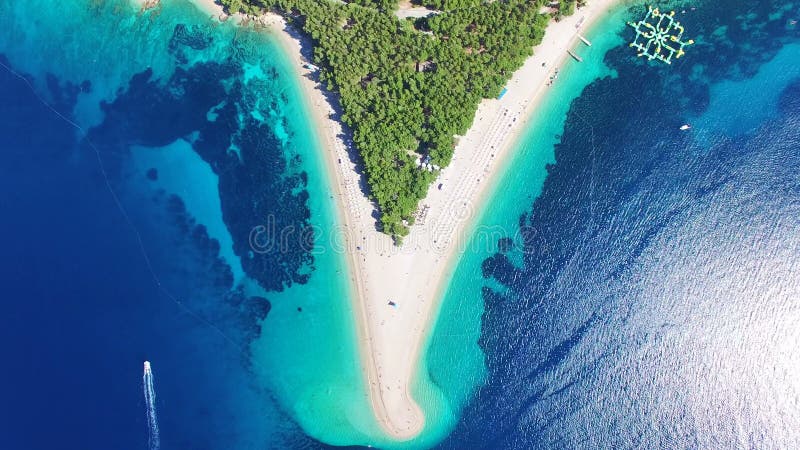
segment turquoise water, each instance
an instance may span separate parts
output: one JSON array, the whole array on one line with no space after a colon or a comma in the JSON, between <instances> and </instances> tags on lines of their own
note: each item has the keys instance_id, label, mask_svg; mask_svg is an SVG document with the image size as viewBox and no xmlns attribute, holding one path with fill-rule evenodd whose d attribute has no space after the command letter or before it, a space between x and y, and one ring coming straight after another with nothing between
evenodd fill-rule
<instances>
[{"instance_id":1,"label":"turquoise water","mask_svg":"<svg viewBox=\"0 0 800 450\"><path fill-rule=\"evenodd\" d=\"M585 61L580 64L568 58L560 68L559 79L544 96L535 114L526 125L526 132L521 136L503 170L475 224L466 251L459 259L442 301L434 330L427 344L427 353L420 366L418 379L429 379L433 387L422 382L416 385L416 396L425 407L429 421L436 425L425 429L439 439L444 438L457 423L460 413L486 379L485 354L480 344L482 328L481 319L484 312L483 290L487 288L503 289L501 285L482 275L482 262L498 250L498 240L509 236L517 238L508 254L510 258L520 261L519 219L531 201L539 195L547 175L547 165L555 163L554 146L558 141L572 100L579 96L584 87L597 79L616 75L603 62L606 52L623 43L621 33L628 13L624 7L615 7L605 16L597 20L584 35L593 43L592 47L576 46L576 50Z\"/></svg>"},{"instance_id":2,"label":"turquoise water","mask_svg":"<svg viewBox=\"0 0 800 450\"><path fill-rule=\"evenodd\" d=\"M55 159L41 163L41 173L87 170L97 180L98 196L120 202L86 216L105 223L108 217L125 219L108 233L142 245L118 264L130 266L130 278L109 278L107 283L132 293L129 301L171 312L134 314L120 317L94 309L81 315L91 322L132 329L125 335L138 337L129 343L115 343L124 362L114 368L117 381L132 375L130 388L141 393L141 357L153 361L163 444L174 448L260 448L265 441L290 447L313 445L296 427L315 439L335 445L380 443L385 438L373 418L361 372L350 296L342 255L333 251L329 232L337 229L332 198L315 135L290 63L268 35L210 19L187 1L164 1L158 9L143 14L123 0L59 2L41 0L29 2L0 1L0 53L6 58L4 74L29 89L15 73L24 74L44 106L54 107L41 118L68 126L62 144L37 147L24 141L12 144L29 153L53 152ZM140 404L111 396L101 382L93 394L118 403L123 410L137 411ZM99 433L89 448L126 448L111 434ZM160 293L138 298L130 285L156 286ZM118 432L138 449L135 433ZM205 430L192 438L189 429ZM52 182L53 189L71 190ZM216 287L203 289L206 279ZM51 332L41 329L42 340ZM133 420L127 427L141 427Z\"/></svg>"},{"instance_id":3,"label":"turquoise water","mask_svg":"<svg viewBox=\"0 0 800 450\"><path fill-rule=\"evenodd\" d=\"M193 151L190 143L185 140L178 140L168 146L161 148L131 147L131 164L129 178L139 178L149 170L156 169L159 178L148 185L156 192L162 190L169 194L179 196L183 201L188 212L200 223L204 224L210 238L218 240L220 247L220 255L233 272L234 284L245 282L245 274L240 261L234 253L232 238L220 215L221 207L218 194L219 180L205 161Z\"/></svg>"},{"instance_id":4,"label":"turquoise water","mask_svg":"<svg viewBox=\"0 0 800 450\"><path fill-rule=\"evenodd\" d=\"M509 251L501 248L473 266L475 277L487 277L480 298L481 309L479 343L485 355L485 379L461 411L459 423L440 448L795 448L800 443L798 398L797 355L789 350L800 343L796 324L800 314L797 276L799 256L800 160L800 76L796 73L799 2L716 0L704 2L661 2L661 8L674 7L696 44L673 66L645 62L624 45L608 50L603 61L616 75L592 80L563 110L554 151L544 184L519 185L531 195L507 206L492 223L520 223L505 236L517 244ZM629 16L644 15L644 3L635 2ZM686 122L693 127L688 132L678 129Z\"/></svg>"},{"instance_id":5,"label":"turquoise water","mask_svg":"<svg viewBox=\"0 0 800 450\"><path fill-rule=\"evenodd\" d=\"M219 292L199 295L189 287L198 275L185 268L169 245L145 240L142 249L158 278L175 280L163 301L174 301L197 319L190 342L222 339L222 343L199 345L197 359L204 356L203 348L227 347L233 356L223 372L209 370L207 380L194 386L197 391L230 391L230 408L237 411L235 448L249 448L273 433L296 441L291 422L297 422L306 434L332 445L377 444L386 447L429 447L445 437L456 423L459 412L484 379L483 354L477 344L480 328L480 262L494 250L495 242L478 232L472 243L481 250L468 254L459 265L413 389L428 417L424 434L412 442L400 444L387 440L373 418L360 368L344 255L333 251L331 231L338 229L319 146L289 63L269 36L214 21L185 1L164 2L160 9L142 14L125 1L76 2L61 8L52 8L52 2L42 0L24 5L3 1L4 29L0 49L15 71L29 75L38 95L85 131L92 130L113 190L141 236L169 226L177 200L181 217L198 226L223 264L233 292L269 300L269 315L257 324L256 335L234 326L220 324L209 306L221 301ZM230 203L260 196L236 180L254 176L248 172L232 177L224 165L247 162L246 139L225 139L227 122L233 121L233 133L242 136L263 125L270 129L268 139L280 160L273 179L264 182L271 195L287 187L281 180L287 179L299 201L282 208L295 208L315 237L290 236L288 255L289 272L272 274L252 265L261 248L241 245L258 226L270 227L272 216L236 216L250 206ZM606 48L616 45L615 33L598 33L606 26L601 21L590 35L595 47L584 55L591 70L573 74L570 61L562 69L561 82L553 87L541 109L546 114L536 119L511 164L529 167L528 176L508 173L502 183L516 186L541 184L553 155L548 150L566 112L566 105L588 81L607 72L599 62ZM513 224L497 222L518 199L507 196L490 203L481 223L506 228ZM156 348L147 349L162 385L170 382ZM80 145L72 145L68 158L92 162ZM246 387L230 386L218 379L222 376L245 381ZM163 413L168 423L186 422L186 415ZM69 86L82 86L67 101L61 91ZM208 429L220 428L221 418L211 414ZM172 295L175 291L198 297L194 303ZM190 95L210 101L184 106ZM157 254L168 253L175 262L159 262ZM170 402L169 389L158 394L162 402ZM170 442L170 428L162 428L164 443ZM28 11L42 11L31 19ZM53 89L52 81L65 88ZM237 360L238 351L247 356Z\"/></svg>"},{"instance_id":6,"label":"turquoise water","mask_svg":"<svg viewBox=\"0 0 800 450\"><path fill-rule=\"evenodd\" d=\"M142 15L125 0L0 2L1 124L0 203L7 212L0 224L5 313L0 320L0 343L16 370L0 373L0 380L12 387L0 424L8 448L142 448L148 443L140 372L143 359L152 361L163 448L320 448L328 444L428 448L446 438L442 448L532 448L541 446L664 447L680 435L686 448L719 442L755 447L792 447L797 441L796 379L790 370L797 314L792 273L797 257L797 199L798 31L790 20L800 15L797 2L708 2L684 19L698 43L673 67L642 64L624 46L624 22L643 9L616 8L586 33L594 46L576 45L585 62L567 60L517 146L472 232L468 250L456 264L414 384L414 394L427 415L425 433L408 443L387 440L372 415L361 371L345 260L335 249L336 214L316 135L290 63L268 35L212 20L185 0L164 1L160 9ZM741 366L715 355L741 356ZM735 378L737 392L719 391ZM683 122L693 124L690 133L676 131Z\"/></svg>"}]
</instances>

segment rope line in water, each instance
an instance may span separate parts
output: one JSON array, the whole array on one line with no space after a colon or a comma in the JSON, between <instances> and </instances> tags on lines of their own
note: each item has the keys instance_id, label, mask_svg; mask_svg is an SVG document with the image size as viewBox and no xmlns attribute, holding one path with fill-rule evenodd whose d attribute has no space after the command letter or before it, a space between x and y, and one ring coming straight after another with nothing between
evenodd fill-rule
<instances>
[{"instance_id":1,"label":"rope line in water","mask_svg":"<svg viewBox=\"0 0 800 450\"><path fill-rule=\"evenodd\" d=\"M79 132L86 143L94 152L100 172L103 177L105 185L112 198L114 203L135 236L138 247L148 270L158 290L177 305L184 311L200 323L213 329L225 340L243 354L247 356L247 348L239 344L219 327L208 319L193 310L168 290L162 283L153 266L140 232L136 226L113 188L104 165L100 151L90 139L86 130L78 124L60 112L47 102L37 91L31 82L24 76L0 61L1 66L9 73L23 81L38 100L59 118Z\"/></svg>"}]
</instances>

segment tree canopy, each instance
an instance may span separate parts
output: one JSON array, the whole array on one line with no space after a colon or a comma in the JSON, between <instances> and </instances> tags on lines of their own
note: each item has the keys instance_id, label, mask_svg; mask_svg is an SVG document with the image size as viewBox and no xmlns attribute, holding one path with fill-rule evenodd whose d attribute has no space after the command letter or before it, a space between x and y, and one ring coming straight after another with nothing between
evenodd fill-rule
<instances>
[{"instance_id":1,"label":"tree canopy","mask_svg":"<svg viewBox=\"0 0 800 450\"><path fill-rule=\"evenodd\" d=\"M314 63L321 68L320 76L328 89L339 94L343 112L342 120L353 129L354 142L363 160L371 197L377 204L381 214L380 225L384 232L400 238L408 232L407 224L413 223L413 214L437 174L416 166L417 158L429 158L432 164L445 168L452 158L456 137L468 130L481 99L496 97L512 74L532 53L532 48L541 41L550 17L539 12L547 0L417 0L413 3L439 10L437 14L417 19L399 19L394 14L398 0L220 0L229 12L256 14L266 8L278 13L312 38ZM575 0L565 0L565 13L574 10Z\"/></svg>"}]
</instances>

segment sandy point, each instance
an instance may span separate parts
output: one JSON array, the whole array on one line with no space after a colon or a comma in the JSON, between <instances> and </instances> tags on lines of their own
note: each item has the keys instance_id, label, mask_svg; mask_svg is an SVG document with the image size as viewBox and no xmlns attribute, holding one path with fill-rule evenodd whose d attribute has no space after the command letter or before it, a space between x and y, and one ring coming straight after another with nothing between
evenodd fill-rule
<instances>
[{"instance_id":1,"label":"sandy point","mask_svg":"<svg viewBox=\"0 0 800 450\"><path fill-rule=\"evenodd\" d=\"M507 83L507 93L500 99L486 99L479 106L471 128L458 141L451 164L441 173L420 205L418 219L401 247L395 247L389 237L376 231L374 215L375 207L366 196L357 153L349 144L349 131L336 119L341 109L337 97L324 89L317 81L309 40L277 15L269 13L251 19L271 29L292 63L304 93L304 101L313 117L326 165L329 181L336 198L339 222L343 227L362 367L375 417L388 436L400 442L415 438L425 429L425 414L410 394L425 344L439 309L439 304L460 255L464 252L470 227L506 165L512 150L551 82L554 72L569 56L568 51L580 45L579 34L610 9L619 0L589 0L588 5L578 9L574 15L549 25L542 42ZM213 17L223 18L222 8L211 0L192 0Z\"/></svg>"}]
</instances>

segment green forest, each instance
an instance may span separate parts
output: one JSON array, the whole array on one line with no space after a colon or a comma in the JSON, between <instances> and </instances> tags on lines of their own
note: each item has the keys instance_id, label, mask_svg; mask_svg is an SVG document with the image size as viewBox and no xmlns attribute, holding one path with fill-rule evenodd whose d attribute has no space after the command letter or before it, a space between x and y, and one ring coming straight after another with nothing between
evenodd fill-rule
<instances>
[{"instance_id":1,"label":"green forest","mask_svg":"<svg viewBox=\"0 0 800 450\"><path fill-rule=\"evenodd\" d=\"M343 120L353 131L354 142L363 161L371 198L378 206L381 218L379 228L400 243L413 222L413 213L438 173L417 167L417 158L429 158L431 164L445 168L452 158L456 138L468 130L481 99L497 97L514 71L519 68L542 38L549 19L574 12L576 0L562 0L553 15L541 13L548 0L414 0L414 4L435 9L436 13L424 18L400 19L394 14L399 0L219 0L229 13L258 14L266 9L280 14L312 39L315 64L321 68L320 77L329 90L338 93L343 110Z\"/></svg>"}]
</instances>

